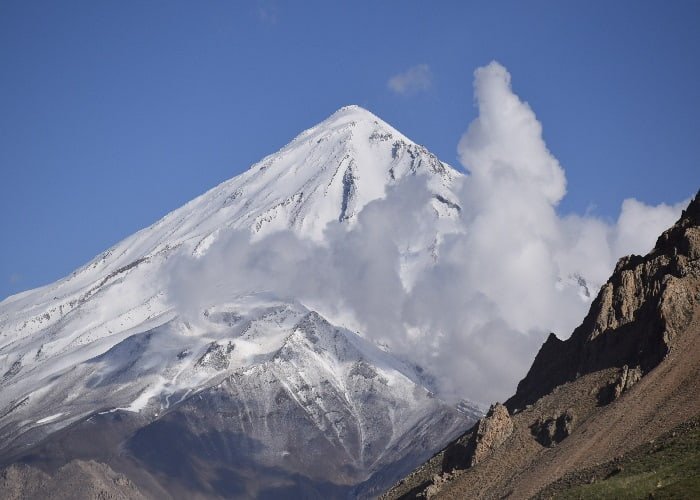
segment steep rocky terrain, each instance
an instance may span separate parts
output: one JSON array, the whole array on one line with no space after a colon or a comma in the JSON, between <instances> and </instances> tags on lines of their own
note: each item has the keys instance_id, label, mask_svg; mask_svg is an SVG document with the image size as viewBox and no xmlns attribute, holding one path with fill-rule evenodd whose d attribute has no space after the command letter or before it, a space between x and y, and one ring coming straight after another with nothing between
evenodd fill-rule
<instances>
[{"instance_id":1,"label":"steep rocky terrain","mask_svg":"<svg viewBox=\"0 0 700 500\"><path fill-rule=\"evenodd\" d=\"M22 464L11 466L0 473L0 490L6 500L18 500L30 498L48 498L64 500L69 500L75 498L88 498L124 500L130 499L141 500L146 498L125 475L117 474L110 468L104 464L91 461L87 462L74 460L61 467L51 475L47 474L39 469Z\"/></svg>"},{"instance_id":2,"label":"steep rocky terrain","mask_svg":"<svg viewBox=\"0 0 700 500\"><path fill-rule=\"evenodd\" d=\"M191 352L171 340L172 331L188 331L178 321L129 338L84 365L74 367L68 375L53 384L54 392L45 397L67 414L84 414L67 425L50 418L37 421L21 403L15 412L26 417L9 421L0 431L17 439L4 441L0 465L7 465L0 488L2 498L17 491L35 498L56 487L56 494L71 494L64 487L72 482L85 484L77 498L92 498L93 491L127 498L145 496L155 498L342 497L377 493L434 452L434 443L451 439L478 418L477 410L464 403L460 411L444 403L406 375L408 367L348 330L336 327L314 311L253 296L229 305L228 313L209 312L211 321L224 321L223 337L211 341L198 352ZM148 382L163 375L153 362L169 356L172 370L188 376L180 364L192 357L192 375L209 380L203 389L158 393L148 392ZM80 399L66 401L65 394L83 394L84 390L113 404L92 412L90 403ZM143 388L143 406L129 407L129 385L138 380ZM246 350L254 349L255 363L245 363Z\"/></svg>"},{"instance_id":3,"label":"steep rocky terrain","mask_svg":"<svg viewBox=\"0 0 700 500\"><path fill-rule=\"evenodd\" d=\"M516 394L503 405L495 405L484 419L387 492L383 498L530 498L539 494L547 498L563 494L579 483L571 478L585 477L595 482L593 471L644 453L644 447L666 433L681 432L700 412L700 196L699 192L675 225L660 236L653 251L645 256L629 256L620 260L612 276L600 291L584 321L565 342L552 334L543 345L526 377L520 382ZM611 470L602 479L615 477Z\"/></svg>"}]
</instances>

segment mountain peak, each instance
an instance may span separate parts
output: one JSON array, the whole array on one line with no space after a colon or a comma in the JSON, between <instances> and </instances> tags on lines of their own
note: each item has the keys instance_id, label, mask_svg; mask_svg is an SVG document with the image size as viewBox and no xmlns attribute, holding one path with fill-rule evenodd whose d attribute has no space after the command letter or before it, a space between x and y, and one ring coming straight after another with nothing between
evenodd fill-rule
<instances>
[{"instance_id":1,"label":"mountain peak","mask_svg":"<svg viewBox=\"0 0 700 500\"><path fill-rule=\"evenodd\" d=\"M386 122L370 111L358 105L352 104L340 108L321 122L303 132L292 141L290 145L306 140L311 136L320 135L335 131L344 131L353 132L349 138L354 142L358 140L363 141L379 137L390 138L412 144L416 144ZM346 138L336 134L337 138L344 142Z\"/></svg>"},{"instance_id":2,"label":"mountain peak","mask_svg":"<svg viewBox=\"0 0 700 500\"><path fill-rule=\"evenodd\" d=\"M444 233L452 231L459 217L456 190L463 175L362 107L351 105L343 107L315 126L303 132L280 150L264 158L241 174L224 182L167 215L152 225L130 236L57 283L16 296L0 304L0 324L4 337L2 346L13 339L26 338L56 325L63 316L88 301L97 290L125 279L127 274L151 273L159 276L169 255L176 251L197 258L204 257L213 243L229 230L250 231L254 239L282 230L290 230L300 237L318 241L324 241L326 227L332 223L354 224L366 204L385 197L393 185L408 177L421 177L432 196L426 207L439 221L434 234L426 235L420 253L413 246L409 270L432 261L431 244ZM131 311L124 327L128 329L153 316L153 307L164 314L168 310L160 291L151 295L137 286L139 293L128 293L130 306L140 310L138 315ZM110 323L104 322L96 329L87 324L76 337L84 335L89 339L109 337L114 330ZM9 370L14 360L0 358L0 369ZM50 357L52 351L45 345L37 357ZM55 344L56 354L66 346Z\"/></svg>"},{"instance_id":3,"label":"mountain peak","mask_svg":"<svg viewBox=\"0 0 700 500\"><path fill-rule=\"evenodd\" d=\"M385 197L388 186L408 175L424 174L439 199L452 199L453 181L461 175L442 162L425 148L417 144L369 111L355 104L342 107L318 124L304 131L279 151L265 158L242 175L221 185L229 193L226 197L244 201L231 203L225 215L228 219L237 218L236 227L249 226L254 234L264 234L281 229L292 229L302 236L322 240L325 227L331 221L354 221L357 214L368 202ZM237 205L241 205L240 216L231 213ZM266 201L252 205L250 199Z\"/></svg>"},{"instance_id":4,"label":"mountain peak","mask_svg":"<svg viewBox=\"0 0 700 500\"><path fill-rule=\"evenodd\" d=\"M335 122L352 123L356 124L360 123L369 124L392 129L392 131L397 131L383 120L370 111L356 104L351 104L340 108L328 117L328 119L321 123L331 123Z\"/></svg>"},{"instance_id":5,"label":"mountain peak","mask_svg":"<svg viewBox=\"0 0 700 500\"><path fill-rule=\"evenodd\" d=\"M366 109L356 104L351 104L342 107L337 110L333 115L351 115L367 119L376 119L375 115Z\"/></svg>"}]
</instances>

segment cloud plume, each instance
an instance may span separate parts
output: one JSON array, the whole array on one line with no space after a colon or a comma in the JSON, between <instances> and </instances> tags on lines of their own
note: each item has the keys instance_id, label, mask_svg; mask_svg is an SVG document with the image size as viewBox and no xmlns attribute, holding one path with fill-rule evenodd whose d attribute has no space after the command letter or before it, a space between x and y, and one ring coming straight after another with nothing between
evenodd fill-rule
<instances>
[{"instance_id":1,"label":"cloud plume","mask_svg":"<svg viewBox=\"0 0 700 500\"><path fill-rule=\"evenodd\" d=\"M438 259L420 271L408 288L402 278L401 264L406 243L418 240L434 223L433 214L426 208L432 195L423 176L408 177L392 187L385 198L366 204L355 225L332 223L326 228L324 244L303 240L286 230L252 242L249 233L234 230L220 236L203 260L184 255L172 264L170 295L177 307L195 317L214 300L222 300L222 291L232 295L252 291L273 291L278 297L298 301L376 342L388 345L396 354L427 369L444 398L465 398L485 403L506 398L527 370L539 346L551 330L565 339L583 318L591 302L579 280L584 277L590 295L606 280L620 255L650 251L658 234L674 222L687 201L671 205L650 206L633 199L624 200L618 220L611 222L586 215L559 215L556 208L566 191L565 172L544 143L541 125L532 109L513 92L509 72L495 61L475 72L474 91L479 114L460 140L457 151L467 172L460 194L462 232L446 236L437 249Z\"/></svg>"}]
</instances>

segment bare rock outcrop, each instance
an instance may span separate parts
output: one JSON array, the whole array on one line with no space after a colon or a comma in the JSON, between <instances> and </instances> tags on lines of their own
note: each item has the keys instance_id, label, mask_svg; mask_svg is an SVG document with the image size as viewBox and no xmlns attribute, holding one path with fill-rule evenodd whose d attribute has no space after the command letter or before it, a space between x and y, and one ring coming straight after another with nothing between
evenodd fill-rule
<instances>
[{"instance_id":1,"label":"bare rock outcrop","mask_svg":"<svg viewBox=\"0 0 700 500\"><path fill-rule=\"evenodd\" d=\"M575 422L575 413L571 410L567 410L557 415L539 419L531 426L531 430L532 434L538 442L544 446L549 447L553 446L560 442L571 434L573 430Z\"/></svg>"},{"instance_id":2,"label":"bare rock outcrop","mask_svg":"<svg viewBox=\"0 0 700 500\"><path fill-rule=\"evenodd\" d=\"M202 368L209 368L214 370L221 371L228 369L230 362L229 358L230 354L234 349L234 345L231 341L224 345L216 342L212 342L208 347L206 351L198 360L195 367Z\"/></svg>"},{"instance_id":3,"label":"bare rock outcrop","mask_svg":"<svg viewBox=\"0 0 700 500\"><path fill-rule=\"evenodd\" d=\"M618 399L642 378L644 374L639 366L632 368L624 365L610 382L606 385L600 388L598 392L597 398L599 405L606 405Z\"/></svg>"},{"instance_id":4,"label":"bare rock outcrop","mask_svg":"<svg viewBox=\"0 0 700 500\"><path fill-rule=\"evenodd\" d=\"M618 399L622 394L628 390L637 382L641 379L642 375L641 369L637 367L631 369L626 365L624 365L613 387L613 398Z\"/></svg>"},{"instance_id":5,"label":"bare rock outcrop","mask_svg":"<svg viewBox=\"0 0 700 500\"><path fill-rule=\"evenodd\" d=\"M700 196L696 196L675 225L660 236L652 252L645 257L634 255L621 258L608 282L602 287L583 322L565 342L551 334L541 348L525 378L519 383L516 394L505 403L512 413L533 403L556 387L590 373L609 368L635 367L633 372L628 373L631 384L660 363L672 349L677 335L687 327L691 320L700 292L686 279L700 276ZM618 397L630 384L625 380L619 389Z\"/></svg>"},{"instance_id":6,"label":"bare rock outcrop","mask_svg":"<svg viewBox=\"0 0 700 500\"><path fill-rule=\"evenodd\" d=\"M15 464L0 471L0 490L6 500L39 499L49 498L59 500L106 499L113 500L144 500L148 498L125 476L116 472L106 464L93 461L74 460L69 462L50 474L36 467L24 464Z\"/></svg>"},{"instance_id":7,"label":"bare rock outcrop","mask_svg":"<svg viewBox=\"0 0 700 500\"><path fill-rule=\"evenodd\" d=\"M512 434L514 429L514 423L506 407L499 403L492 405L486 415L480 419L468 432L445 449L440 460L440 468L429 467L417 474L430 474L429 478L405 498L433 498L440 495L444 487L465 471L485 461L500 447L505 443Z\"/></svg>"},{"instance_id":8,"label":"bare rock outcrop","mask_svg":"<svg viewBox=\"0 0 700 500\"><path fill-rule=\"evenodd\" d=\"M468 459L467 462L471 468L492 454L494 450L501 446L513 432L513 423L507 408L499 403L495 403L489 410L486 416L479 421L472 439L467 448Z\"/></svg>"}]
</instances>

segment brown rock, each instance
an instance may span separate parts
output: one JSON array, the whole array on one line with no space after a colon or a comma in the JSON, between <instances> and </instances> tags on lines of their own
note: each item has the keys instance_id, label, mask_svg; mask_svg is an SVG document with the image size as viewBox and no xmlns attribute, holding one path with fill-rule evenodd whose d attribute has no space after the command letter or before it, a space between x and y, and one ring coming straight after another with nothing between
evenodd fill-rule
<instances>
[{"instance_id":1,"label":"brown rock","mask_svg":"<svg viewBox=\"0 0 700 500\"><path fill-rule=\"evenodd\" d=\"M550 447L560 442L572 433L575 422L575 416L573 410L566 410L565 412L551 417L538 419L531 427L531 432L537 441L544 446Z\"/></svg>"},{"instance_id":2,"label":"brown rock","mask_svg":"<svg viewBox=\"0 0 700 500\"><path fill-rule=\"evenodd\" d=\"M613 398L618 399L624 392L628 390L637 382L641 379L642 375L641 369L638 367L631 369L626 365L624 365L613 389Z\"/></svg>"},{"instance_id":3,"label":"brown rock","mask_svg":"<svg viewBox=\"0 0 700 500\"><path fill-rule=\"evenodd\" d=\"M621 368L625 365L639 367L642 373L647 373L664 360L674 346L677 335L688 327L697 303L698 288L689 283L700 275L700 194L687 208L678 222L658 238L655 248L646 256L631 255L620 259L612 276L601 289L584 321L566 341L561 341L552 333L541 348L525 378L519 384L516 394L505 403L512 412L533 403L556 387L590 373L609 368Z\"/></svg>"},{"instance_id":4,"label":"brown rock","mask_svg":"<svg viewBox=\"0 0 700 500\"><path fill-rule=\"evenodd\" d=\"M513 423L507 408L499 402L491 406L487 415L480 420L468 449L469 460L468 461L470 467L474 466L489 456L496 449L503 444L513 431Z\"/></svg>"}]
</instances>

